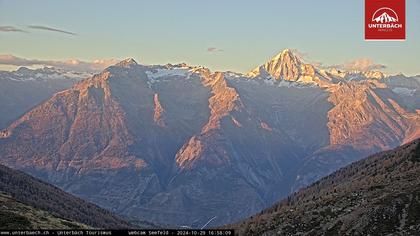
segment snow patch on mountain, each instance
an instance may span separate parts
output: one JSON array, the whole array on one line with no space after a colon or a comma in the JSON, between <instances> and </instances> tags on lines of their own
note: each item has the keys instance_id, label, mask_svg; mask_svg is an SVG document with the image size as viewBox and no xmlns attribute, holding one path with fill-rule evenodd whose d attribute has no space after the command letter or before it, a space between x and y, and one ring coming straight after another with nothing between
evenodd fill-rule
<instances>
[{"instance_id":1,"label":"snow patch on mountain","mask_svg":"<svg viewBox=\"0 0 420 236\"><path fill-rule=\"evenodd\" d=\"M392 90L393 92L403 96L413 96L415 94L416 90L417 89L410 89L402 87L394 87L396 88L392 88Z\"/></svg>"},{"instance_id":2,"label":"snow patch on mountain","mask_svg":"<svg viewBox=\"0 0 420 236\"><path fill-rule=\"evenodd\" d=\"M263 85L261 84L277 87L297 88L301 88L314 87L318 86L317 84L311 81L307 82L301 81L278 80L272 76L268 76L262 77L264 76L251 77L237 73L233 73L229 72L231 73L225 73L225 77L229 82L229 80L237 82L246 82L252 84L259 85Z\"/></svg>"},{"instance_id":3,"label":"snow patch on mountain","mask_svg":"<svg viewBox=\"0 0 420 236\"><path fill-rule=\"evenodd\" d=\"M190 68L173 68L165 69L167 68L163 69L155 69L150 71L146 71L148 78L152 80L164 77L169 77L167 76L173 77L177 76L184 77L189 77L187 76L191 73L189 69Z\"/></svg>"}]
</instances>

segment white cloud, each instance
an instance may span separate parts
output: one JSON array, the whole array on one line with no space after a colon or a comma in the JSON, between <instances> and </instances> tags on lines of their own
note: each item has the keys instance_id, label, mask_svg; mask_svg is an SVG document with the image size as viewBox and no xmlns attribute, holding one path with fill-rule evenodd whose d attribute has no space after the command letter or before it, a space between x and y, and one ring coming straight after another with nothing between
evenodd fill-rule
<instances>
[{"instance_id":1,"label":"white cloud","mask_svg":"<svg viewBox=\"0 0 420 236\"><path fill-rule=\"evenodd\" d=\"M12 55L0 55L0 65L25 66L29 67L32 66L48 66L60 68L74 71L91 72L98 72L109 66L113 65L119 62L119 60L113 59L106 59L94 60L90 62L83 61L76 59L71 59L63 61L46 60L30 59L23 58Z\"/></svg>"},{"instance_id":2,"label":"white cloud","mask_svg":"<svg viewBox=\"0 0 420 236\"><path fill-rule=\"evenodd\" d=\"M308 57L310 57L309 53L301 51L297 49L290 49L293 54L295 55L301 60L305 63L311 64L317 67L322 67L322 63L317 61L312 60Z\"/></svg>"},{"instance_id":3,"label":"white cloud","mask_svg":"<svg viewBox=\"0 0 420 236\"><path fill-rule=\"evenodd\" d=\"M361 71L380 70L384 69L387 67L385 65L381 64L374 63L372 59L366 58L362 58L350 61L349 61L343 64L335 65L329 67L334 68L345 70L354 70Z\"/></svg>"},{"instance_id":4,"label":"white cloud","mask_svg":"<svg viewBox=\"0 0 420 236\"><path fill-rule=\"evenodd\" d=\"M11 26L0 26L0 32L19 32L28 33L27 31Z\"/></svg>"}]
</instances>

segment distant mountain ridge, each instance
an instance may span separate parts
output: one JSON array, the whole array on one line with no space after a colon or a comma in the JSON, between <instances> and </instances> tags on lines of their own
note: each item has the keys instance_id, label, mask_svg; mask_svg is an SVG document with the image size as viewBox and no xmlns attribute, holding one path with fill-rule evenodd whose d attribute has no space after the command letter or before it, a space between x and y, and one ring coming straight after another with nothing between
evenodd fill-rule
<instances>
[{"instance_id":1,"label":"distant mountain ridge","mask_svg":"<svg viewBox=\"0 0 420 236\"><path fill-rule=\"evenodd\" d=\"M67 70L59 68L50 67L46 67L34 69L30 69L26 67L21 67L14 71L0 71L0 80L26 81L34 81L34 80L38 81L59 80L81 80L86 78L92 76L92 73L84 72L79 72Z\"/></svg>"},{"instance_id":2,"label":"distant mountain ridge","mask_svg":"<svg viewBox=\"0 0 420 236\"><path fill-rule=\"evenodd\" d=\"M385 235L389 234L416 235L420 230L419 210L420 204L420 183L418 179L418 174L420 170L420 138L412 142L390 151L379 153L345 167L305 188L291 195L275 205L248 219L226 227L235 228L237 235L345 235Z\"/></svg>"},{"instance_id":3,"label":"distant mountain ridge","mask_svg":"<svg viewBox=\"0 0 420 236\"><path fill-rule=\"evenodd\" d=\"M392 148L420 136L420 83L417 77L393 76L370 72L351 72L323 69L304 63L290 50L286 50L248 75L231 72L211 72L208 68L189 66L185 64L145 66L128 59L106 69L101 73L80 81L71 88L60 92L22 116L0 133L0 162L8 166L26 171L69 192L119 214L132 218L173 226L201 227L211 218L216 217L207 227L236 221L264 209L293 191L311 183L343 166L375 152Z\"/></svg>"},{"instance_id":4,"label":"distant mountain ridge","mask_svg":"<svg viewBox=\"0 0 420 236\"><path fill-rule=\"evenodd\" d=\"M12 122L31 109L35 106L49 98L55 93L69 88L77 82L88 77L92 76L92 74L75 72L56 68L49 68L29 69L25 67L21 67L15 71L0 71L0 109L1 113L0 118L0 129L4 129Z\"/></svg>"}]
</instances>

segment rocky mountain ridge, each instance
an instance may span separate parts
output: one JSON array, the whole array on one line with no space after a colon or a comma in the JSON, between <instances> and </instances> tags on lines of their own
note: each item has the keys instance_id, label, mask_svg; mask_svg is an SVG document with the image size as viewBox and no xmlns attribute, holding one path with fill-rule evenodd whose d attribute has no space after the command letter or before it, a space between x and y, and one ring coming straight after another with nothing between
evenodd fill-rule
<instances>
[{"instance_id":1,"label":"rocky mountain ridge","mask_svg":"<svg viewBox=\"0 0 420 236\"><path fill-rule=\"evenodd\" d=\"M79 82L71 88L58 93L11 124L0 136L0 162L25 171L56 185L67 191L119 214L132 218L177 226L200 227L211 218L216 217L209 226L220 225L246 217L270 205L299 187L307 185L347 164L374 152L390 148L418 137L420 124L419 86L415 79L398 76L375 79L350 80L324 73L313 65L306 66L289 50L280 54L276 60L267 63L259 69L271 74L258 73L254 76L231 73L213 72L203 67L193 67L185 64L157 66L144 66L129 58L106 69L101 73Z\"/></svg>"}]
</instances>

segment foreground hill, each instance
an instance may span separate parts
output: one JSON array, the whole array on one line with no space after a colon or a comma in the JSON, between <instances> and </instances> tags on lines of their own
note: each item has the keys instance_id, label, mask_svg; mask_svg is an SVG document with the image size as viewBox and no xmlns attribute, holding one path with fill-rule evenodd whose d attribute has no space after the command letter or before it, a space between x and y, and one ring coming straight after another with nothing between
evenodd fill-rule
<instances>
[{"instance_id":1,"label":"foreground hill","mask_svg":"<svg viewBox=\"0 0 420 236\"><path fill-rule=\"evenodd\" d=\"M37 209L17 201L9 196L0 193L0 205L2 206L0 210L0 230L33 229L86 229L90 228L89 226L75 222L70 221L62 219L52 215L48 212Z\"/></svg>"},{"instance_id":2,"label":"foreground hill","mask_svg":"<svg viewBox=\"0 0 420 236\"><path fill-rule=\"evenodd\" d=\"M84 228L88 225L97 228L108 228L113 229L133 227L133 226L109 212L83 200L73 196L51 185L38 180L22 172L10 169L10 168L0 165L0 200L2 204L0 211L0 228L16 228L23 229L44 227L43 228L49 229L48 225L53 228L61 228L61 226L67 226L63 228ZM15 217L16 222L13 224L11 216Z\"/></svg>"},{"instance_id":3,"label":"foreground hill","mask_svg":"<svg viewBox=\"0 0 420 236\"><path fill-rule=\"evenodd\" d=\"M420 230L420 181L418 177L420 173L420 139L393 150L377 154L343 168L313 184L309 187L301 190L276 205L249 219L234 225L238 235L385 235L397 233L401 235L417 235Z\"/></svg>"}]
</instances>

